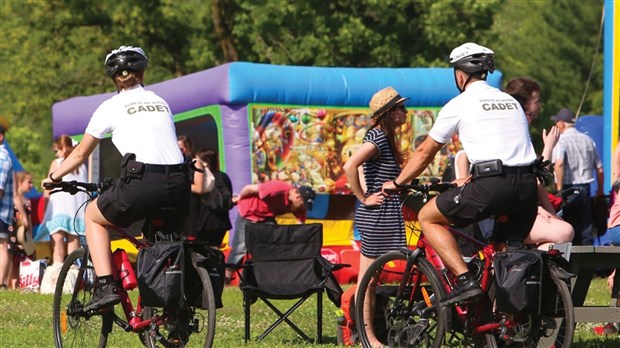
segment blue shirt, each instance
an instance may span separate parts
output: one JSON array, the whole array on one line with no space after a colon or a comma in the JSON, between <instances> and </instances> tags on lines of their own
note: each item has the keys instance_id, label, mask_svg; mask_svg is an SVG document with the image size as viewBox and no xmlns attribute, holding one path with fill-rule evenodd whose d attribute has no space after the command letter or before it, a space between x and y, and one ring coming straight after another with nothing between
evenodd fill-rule
<instances>
[{"instance_id":1,"label":"blue shirt","mask_svg":"<svg viewBox=\"0 0 620 348\"><path fill-rule=\"evenodd\" d=\"M0 190L3 190L3 194L0 200L0 219L8 225L12 224L14 211L13 192L14 187L13 176L13 165L8 152L4 144L0 144Z\"/></svg>"}]
</instances>

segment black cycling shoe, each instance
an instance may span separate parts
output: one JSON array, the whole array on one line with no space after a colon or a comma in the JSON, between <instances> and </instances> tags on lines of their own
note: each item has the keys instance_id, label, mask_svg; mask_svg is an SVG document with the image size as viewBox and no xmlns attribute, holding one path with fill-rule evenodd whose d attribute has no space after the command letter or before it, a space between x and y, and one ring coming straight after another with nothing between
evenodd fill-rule
<instances>
[{"instance_id":1,"label":"black cycling shoe","mask_svg":"<svg viewBox=\"0 0 620 348\"><path fill-rule=\"evenodd\" d=\"M84 308L85 311L90 311L112 306L116 304L120 303L119 289L116 283L112 282L113 283L98 283L96 287L93 295L91 299L88 303Z\"/></svg>"},{"instance_id":2,"label":"black cycling shoe","mask_svg":"<svg viewBox=\"0 0 620 348\"><path fill-rule=\"evenodd\" d=\"M476 279L473 279L460 284L452 290L452 292L440 303L444 306L450 305L455 303L468 301L472 301L482 296L483 293Z\"/></svg>"}]
</instances>

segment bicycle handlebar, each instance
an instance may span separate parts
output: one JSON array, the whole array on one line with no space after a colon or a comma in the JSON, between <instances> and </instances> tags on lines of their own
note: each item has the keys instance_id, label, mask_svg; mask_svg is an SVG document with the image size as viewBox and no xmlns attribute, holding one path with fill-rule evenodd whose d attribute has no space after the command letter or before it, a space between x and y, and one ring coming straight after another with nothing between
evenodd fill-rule
<instances>
[{"instance_id":1,"label":"bicycle handlebar","mask_svg":"<svg viewBox=\"0 0 620 348\"><path fill-rule=\"evenodd\" d=\"M412 183L399 185L399 187L396 191L413 191L427 195L428 194L433 191L440 192L444 192L452 188L457 187L456 183L444 182L440 182L440 180L432 177L430 183L422 184L419 183L419 179L415 179Z\"/></svg>"},{"instance_id":2,"label":"bicycle handlebar","mask_svg":"<svg viewBox=\"0 0 620 348\"><path fill-rule=\"evenodd\" d=\"M58 192L67 192L73 195L79 192L85 192L91 195L91 197L93 193L100 193L104 191L111 186L111 179L106 178L103 182L99 183L89 183L74 181L48 182L43 184L44 188L51 191L50 194Z\"/></svg>"}]
</instances>

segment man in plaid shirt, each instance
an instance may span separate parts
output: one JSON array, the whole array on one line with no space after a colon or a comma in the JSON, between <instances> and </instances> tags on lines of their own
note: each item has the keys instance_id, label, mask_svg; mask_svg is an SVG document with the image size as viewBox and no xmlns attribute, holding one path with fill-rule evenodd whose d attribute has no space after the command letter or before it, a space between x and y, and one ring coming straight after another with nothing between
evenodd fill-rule
<instances>
[{"instance_id":1,"label":"man in plaid shirt","mask_svg":"<svg viewBox=\"0 0 620 348\"><path fill-rule=\"evenodd\" d=\"M564 108L550 119L555 122L561 133L559 140L553 151L552 158L556 181L556 187L558 191L571 188L583 190L586 194L582 204L569 211L565 211L563 218L573 226L575 233L574 244L583 245L593 245L593 221L591 204L591 194L590 185L595 179L594 175L596 171L597 181L597 197L604 196L603 187L604 174L601 161L597 153L593 140L587 135L578 131L574 126L575 116L571 110Z\"/></svg>"},{"instance_id":2,"label":"man in plaid shirt","mask_svg":"<svg viewBox=\"0 0 620 348\"><path fill-rule=\"evenodd\" d=\"M0 124L0 289L7 289L8 271L10 262L8 249L9 227L12 223L14 211L14 203L13 199L14 187L13 166L7 149L4 143L5 130Z\"/></svg>"}]
</instances>

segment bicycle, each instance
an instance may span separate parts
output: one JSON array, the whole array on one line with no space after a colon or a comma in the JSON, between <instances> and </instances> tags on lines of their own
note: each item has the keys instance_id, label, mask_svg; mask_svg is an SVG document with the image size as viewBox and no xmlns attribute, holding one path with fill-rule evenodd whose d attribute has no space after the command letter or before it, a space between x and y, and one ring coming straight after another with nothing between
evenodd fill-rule
<instances>
[{"instance_id":1,"label":"bicycle","mask_svg":"<svg viewBox=\"0 0 620 348\"><path fill-rule=\"evenodd\" d=\"M438 347L455 345L496 347L511 346L534 347L538 346L561 347L570 347L574 335L575 321L572 300L568 285L572 275L564 270L566 263L558 250L542 251L543 259L542 296L544 301L539 312L513 315L500 312L495 307L495 283L493 271L493 261L496 251L503 250L495 243L488 244L446 225L453 235L476 249L471 257L464 257L470 271L476 275L483 291L483 298L473 303L462 303L447 307L440 304L456 283L454 278L446 268L437 254L425 239L413 220L410 227L418 239L415 249L405 249L384 254L373 262L360 281L356 309L356 322L363 347L372 347L366 328L368 324L376 327L370 329L381 343L393 347ZM404 205L416 201L414 211L418 210L428 199L431 192L443 192L455 185L434 180L429 184L421 184L416 180L413 184L405 185L406 198L402 201ZM368 300L374 308L372 312L364 313L364 302ZM382 319L386 326L369 323L377 323L377 319Z\"/></svg>"},{"instance_id":2,"label":"bicycle","mask_svg":"<svg viewBox=\"0 0 620 348\"><path fill-rule=\"evenodd\" d=\"M142 305L139 293L135 307L126 288L119 285L123 319L111 308L85 311L84 307L94 294L95 274L88 247L85 243L67 257L60 271L53 300L53 328L56 347L77 347L92 346L93 342L98 342L98 347L102 348L106 346L109 335L116 323L123 331L139 333L141 342L147 347L212 347L215 333L216 305L215 297L209 271L200 265L205 261L204 251L209 248L199 242L183 238L182 240L185 251L185 274L189 273L188 264L192 267L199 277L199 283L194 280L186 281L185 285L197 286L199 291L198 298L188 298L188 287L179 307L169 308L159 308ZM181 239L178 235L163 230L162 211L145 220L145 228L143 232L147 240L139 240L124 228L110 225L109 229L117 232L138 249L148 248L163 239L169 241ZM109 182L100 184L71 181L72 182L49 183L44 186L53 193L63 191L71 193L86 192L92 200L109 186ZM75 285L68 294L62 291L69 273L77 274ZM113 262L115 276L120 285L125 274L121 274L121 269ZM204 340L190 340L190 335L204 333Z\"/></svg>"}]
</instances>

